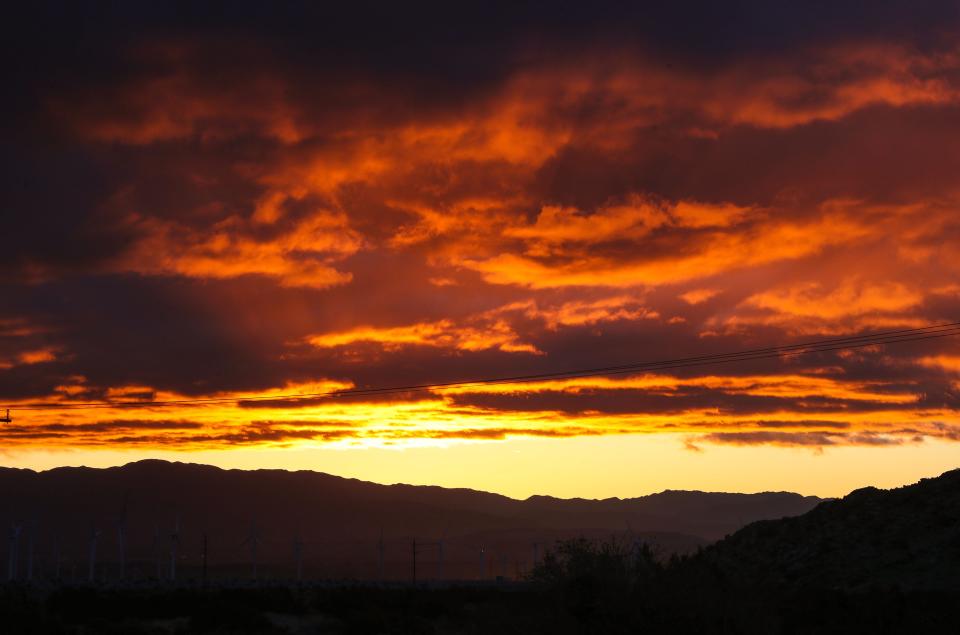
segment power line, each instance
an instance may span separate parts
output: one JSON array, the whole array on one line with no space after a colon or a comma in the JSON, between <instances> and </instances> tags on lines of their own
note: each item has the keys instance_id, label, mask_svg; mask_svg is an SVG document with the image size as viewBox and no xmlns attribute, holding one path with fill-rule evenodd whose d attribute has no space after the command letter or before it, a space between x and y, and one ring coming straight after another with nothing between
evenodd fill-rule
<instances>
[{"instance_id":1,"label":"power line","mask_svg":"<svg viewBox=\"0 0 960 635\"><path fill-rule=\"evenodd\" d=\"M960 335L960 321L931 326L828 339L805 343L743 350L734 352L640 362L619 365L489 378L383 387L345 389L321 392L245 397L229 397L139 401L112 401L61 403L29 403L9 406L9 410L55 410L111 408L150 408L197 404L238 403L280 401L296 401L357 396L369 396L487 385L525 383L548 380L570 379L628 374L645 371L658 371L725 363L792 357L801 355L941 338Z\"/></svg>"}]
</instances>

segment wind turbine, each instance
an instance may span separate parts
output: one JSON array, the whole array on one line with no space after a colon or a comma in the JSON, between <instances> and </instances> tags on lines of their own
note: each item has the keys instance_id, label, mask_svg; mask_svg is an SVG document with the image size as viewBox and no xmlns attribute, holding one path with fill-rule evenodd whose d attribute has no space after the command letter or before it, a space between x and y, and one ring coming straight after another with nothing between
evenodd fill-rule
<instances>
[{"instance_id":1,"label":"wind turbine","mask_svg":"<svg viewBox=\"0 0 960 635\"><path fill-rule=\"evenodd\" d=\"M169 576L171 581L175 581L176 577L176 569L177 553L180 540L180 516L177 514L174 527L170 536L169 559Z\"/></svg>"},{"instance_id":2,"label":"wind turbine","mask_svg":"<svg viewBox=\"0 0 960 635\"><path fill-rule=\"evenodd\" d=\"M202 584L203 588L207 588L208 559L208 536L205 531L202 535L202 553L201 557L202 565Z\"/></svg>"},{"instance_id":3,"label":"wind turbine","mask_svg":"<svg viewBox=\"0 0 960 635\"><path fill-rule=\"evenodd\" d=\"M384 570L384 546L383 531L382 526L380 530L380 535L378 543L378 569L379 579L381 583L385 581Z\"/></svg>"},{"instance_id":4,"label":"wind turbine","mask_svg":"<svg viewBox=\"0 0 960 635\"><path fill-rule=\"evenodd\" d=\"M162 549L160 535L160 529L158 524L155 524L154 541L154 546L156 565L156 577L158 582L162 580Z\"/></svg>"},{"instance_id":5,"label":"wind turbine","mask_svg":"<svg viewBox=\"0 0 960 635\"><path fill-rule=\"evenodd\" d=\"M95 580L95 570L96 562L97 542L101 532L92 526L89 542L89 553L88 551L89 562L88 579L92 584Z\"/></svg>"},{"instance_id":6,"label":"wind turbine","mask_svg":"<svg viewBox=\"0 0 960 635\"><path fill-rule=\"evenodd\" d=\"M447 530L446 528L438 541L438 581L440 582L444 581L444 569L445 547L445 538L447 534Z\"/></svg>"},{"instance_id":7,"label":"wind turbine","mask_svg":"<svg viewBox=\"0 0 960 635\"><path fill-rule=\"evenodd\" d=\"M478 579L482 580L485 578L486 564L486 555L485 548L481 545L479 554L480 564L480 571Z\"/></svg>"},{"instance_id":8,"label":"wind turbine","mask_svg":"<svg viewBox=\"0 0 960 635\"><path fill-rule=\"evenodd\" d=\"M126 550L126 529L127 507L127 495L125 492L117 529L118 545L119 567L119 577L121 581L125 580Z\"/></svg>"},{"instance_id":9,"label":"wind turbine","mask_svg":"<svg viewBox=\"0 0 960 635\"><path fill-rule=\"evenodd\" d=\"M242 544L250 546L252 578L256 581L258 576L257 555L257 550L261 540L256 525L255 520L251 520L250 532Z\"/></svg>"},{"instance_id":10,"label":"wind turbine","mask_svg":"<svg viewBox=\"0 0 960 635\"><path fill-rule=\"evenodd\" d=\"M27 563L27 581L32 583L33 577L34 551L35 534L37 522L35 520L28 525L28 532L27 536L28 540Z\"/></svg>"},{"instance_id":11,"label":"wind turbine","mask_svg":"<svg viewBox=\"0 0 960 635\"><path fill-rule=\"evenodd\" d=\"M61 577L61 552L60 537L59 533L54 533L54 558L55 562L54 573L54 579L59 582Z\"/></svg>"},{"instance_id":12,"label":"wind turbine","mask_svg":"<svg viewBox=\"0 0 960 635\"><path fill-rule=\"evenodd\" d=\"M635 533L629 521L625 519L628 535L630 536L631 548L631 555L635 556L640 553L641 549L641 542Z\"/></svg>"},{"instance_id":13,"label":"wind turbine","mask_svg":"<svg viewBox=\"0 0 960 635\"><path fill-rule=\"evenodd\" d=\"M11 523L9 534L8 576L9 581L15 580L17 573L17 561L19 549L19 537L22 530L22 525L15 523Z\"/></svg>"},{"instance_id":14,"label":"wind turbine","mask_svg":"<svg viewBox=\"0 0 960 635\"><path fill-rule=\"evenodd\" d=\"M294 539L294 554L296 565L296 578L299 584L302 580L302 565L303 547L304 543L298 531Z\"/></svg>"}]
</instances>

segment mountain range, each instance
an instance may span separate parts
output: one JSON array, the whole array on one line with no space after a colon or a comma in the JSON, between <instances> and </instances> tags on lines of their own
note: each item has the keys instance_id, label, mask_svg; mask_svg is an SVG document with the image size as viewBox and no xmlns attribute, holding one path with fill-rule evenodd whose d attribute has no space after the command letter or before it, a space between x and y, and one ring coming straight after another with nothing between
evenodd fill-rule
<instances>
[{"instance_id":1,"label":"mountain range","mask_svg":"<svg viewBox=\"0 0 960 635\"><path fill-rule=\"evenodd\" d=\"M210 576L291 578L301 562L304 577L336 579L473 579L522 575L545 548L562 539L577 536L646 541L662 554L689 553L755 521L804 514L823 500L780 491L753 494L670 491L635 498L592 500L535 496L522 500L475 490L399 484L383 485L311 471L257 470L226 470L206 465L146 460L110 468L63 467L40 472L0 467L0 526L10 527L7 558L14 561L14 576L88 578L92 564L95 579L119 579L121 558L125 561L124 578L199 576L205 548Z\"/></svg>"}]
</instances>

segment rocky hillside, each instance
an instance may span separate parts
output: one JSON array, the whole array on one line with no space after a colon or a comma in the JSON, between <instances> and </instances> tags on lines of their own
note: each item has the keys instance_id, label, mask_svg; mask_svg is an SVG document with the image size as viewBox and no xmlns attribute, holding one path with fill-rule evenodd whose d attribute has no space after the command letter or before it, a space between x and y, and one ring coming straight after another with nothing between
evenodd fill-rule
<instances>
[{"instance_id":1,"label":"rocky hillside","mask_svg":"<svg viewBox=\"0 0 960 635\"><path fill-rule=\"evenodd\" d=\"M702 557L721 571L729 580L753 583L860 590L877 587L919 590L960 590L960 470L953 470L935 478L925 479L915 484L891 490L881 490L871 487L857 490L842 499L824 502L805 514L796 517L755 522L704 551Z\"/></svg>"}]
</instances>

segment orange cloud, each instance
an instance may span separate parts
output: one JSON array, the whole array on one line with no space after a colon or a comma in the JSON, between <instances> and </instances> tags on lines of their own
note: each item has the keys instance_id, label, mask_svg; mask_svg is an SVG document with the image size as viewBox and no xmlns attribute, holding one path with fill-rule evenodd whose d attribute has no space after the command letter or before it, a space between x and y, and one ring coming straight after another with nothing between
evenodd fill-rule
<instances>
[{"instance_id":1,"label":"orange cloud","mask_svg":"<svg viewBox=\"0 0 960 635\"><path fill-rule=\"evenodd\" d=\"M535 289L574 286L622 287L676 283L713 276L730 270L814 255L826 247L861 239L872 231L841 210L827 207L823 213L805 222L776 221L761 211L754 212L752 222L731 227L722 226L695 235L695 245L683 244L684 232L677 232L676 240L662 239L665 244L653 256L646 256L643 250L628 254L617 252L604 256L602 241L616 235L629 242L632 233L623 229L621 211L604 208L584 217L584 224L595 224L600 229L586 231L578 238L563 242L551 240L553 219L548 220L546 228L539 228L540 219L519 233L530 237L523 247L523 253L503 252L489 258L468 258L459 262L462 266L479 271L489 283L522 285ZM640 211L635 218L640 224L633 232L646 235L649 230L640 219L646 219L646 214ZM717 219L716 213L709 212L692 222L699 223L705 218ZM676 222L679 229L686 229L682 214ZM731 222L729 214L721 214L722 219ZM608 214L616 219L608 225ZM636 240L638 247L646 241ZM651 246L660 246L653 240Z\"/></svg>"},{"instance_id":2,"label":"orange cloud","mask_svg":"<svg viewBox=\"0 0 960 635\"><path fill-rule=\"evenodd\" d=\"M704 302L716 296L719 292L718 290L710 289L694 289L681 294L679 297L689 304L694 305Z\"/></svg>"},{"instance_id":3,"label":"orange cloud","mask_svg":"<svg viewBox=\"0 0 960 635\"><path fill-rule=\"evenodd\" d=\"M53 361L56 357L56 350L52 348L43 349L28 351L21 353L18 357L21 364L33 364Z\"/></svg>"},{"instance_id":4,"label":"orange cloud","mask_svg":"<svg viewBox=\"0 0 960 635\"><path fill-rule=\"evenodd\" d=\"M465 351L476 351L494 348L507 352L537 353L536 348L529 344L522 343L506 322L496 321L488 323L483 328L459 327L449 320L442 320L437 322L416 324L396 327L358 327L345 331L310 336L307 341L314 346L322 348L335 348L363 342L377 343L387 350L413 345L428 346Z\"/></svg>"},{"instance_id":5,"label":"orange cloud","mask_svg":"<svg viewBox=\"0 0 960 635\"><path fill-rule=\"evenodd\" d=\"M593 325L605 322L618 321L655 320L660 318L659 313L645 306L642 298L629 295L617 295L594 300L577 300L554 304L531 300L512 303L487 311L484 316L490 318L520 314L529 319L542 321L547 329L555 331L563 327L571 327Z\"/></svg>"},{"instance_id":6,"label":"orange cloud","mask_svg":"<svg viewBox=\"0 0 960 635\"><path fill-rule=\"evenodd\" d=\"M918 290L912 289L903 284L894 282L869 282L847 279L833 289L825 289L821 282L809 282L792 288L768 291L750 296L745 302L747 306L770 310L776 313L805 318L819 318L825 320L832 320L870 313L900 313L916 307L923 301L924 295Z\"/></svg>"},{"instance_id":7,"label":"orange cloud","mask_svg":"<svg viewBox=\"0 0 960 635\"><path fill-rule=\"evenodd\" d=\"M436 390L431 398L404 396L399 400L374 401L344 397L305 400L300 405L285 398L290 394L318 394L352 387L344 382L293 384L268 391L209 395L222 401L183 404L173 407L123 407L147 399L176 401L184 396L135 385L111 387L104 393L115 405L97 410L34 410L16 414L14 425L0 429L0 436L12 447L140 446L188 450L246 445L283 446L300 444L411 445L441 441L497 440L527 436L553 437L661 433L692 435L698 441L724 443L772 443L784 445L818 445L915 442L923 438L958 438L957 412L948 408L917 407L921 394L894 384L805 375L735 376L714 375L685 377L652 373L618 378L584 378L523 383L462 386ZM558 411L545 402L537 408L512 408L509 401L498 405L468 404L477 395L504 396L521 399L555 394L629 396L633 401L660 394L674 400L675 405L659 413L640 406L629 412L605 412L587 409L576 413ZM781 406L758 414L745 405L739 412L705 406L690 400L703 389L719 395L772 399ZM61 398L49 402L66 404L84 397L90 389L80 377L60 390ZM238 407L230 398L257 398L256 408Z\"/></svg>"},{"instance_id":8,"label":"orange cloud","mask_svg":"<svg viewBox=\"0 0 960 635\"><path fill-rule=\"evenodd\" d=\"M801 73L795 68L777 68L776 63L764 62L748 64L725 75L713 86L719 88L719 98L704 101L704 108L715 117L735 123L777 128L802 125L817 120L835 120L866 107L881 104L899 107L911 104L956 103L960 95L951 82L940 75L943 70L960 66L960 59L955 55L925 55L891 46L868 45L857 47L844 46L819 51L815 60L804 58L801 63L805 71ZM729 89L736 86L747 87L738 95Z\"/></svg>"},{"instance_id":9,"label":"orange cloud","mask_svg":"<svg viewBox=\"0 0 960 635\"><path fill-rule=\"evenodd\" d=\"M147 236L115 265L117 269L152 274L175 274L198 278L232 278L245 275L262 275L276 278L283 286L323 288L349 282L352 275L334 268L336 263L360 249L361 237L349 227L347 218L341 213L332 213L321 210L296 224L289 231L269 240L256 239L249 231L250 223L234 216L221 222L211 231L200 233L185 227L134 217L129 221ZM254 217L254 223L263 222L270 214L258 212Z\"/></svg>"},{"instance_id":10,"label":"orange cloud","mask_svg":"<svg viewBox=\"0 0 960 635\"><path fill-rule=\"evenodd\" d=\"M560 64L519 66L492 93L470 105L467 116L454 121L431 121L399 126L395 142L412 150L427 148L470 160L504 159L516 163L533 163L575 135L592 139L598 146L617 147L624 145L624 131L640 125L659 124L673 112L696 111L718 125L749 125L777 128L796 126L819 120L833 120L878 103L894 106L957 102L958 94L948 76L960 66L957 53L927 53L891 44L836 45L795 51L795 55L763 59L749 58L711 73L664 67L659 60L637 53L624 57L622 50L606 51L599 47L592 55ZM108 110L95 100L49 98L48 107L73 122L88 137L99 141L144 144L194 137L209 141L256 132L284 144L295 144L329 130L329 125L293 98L296 77L285 77L282 70L251 67L242 84L210 86L193 63L212 52L214 45L152 42L134 51L138 61L165 71L133 80L108 96L118 106ZM352 130L375 118L377 100L388 96L367 80L342 77L320 79L335 84L335 103L361 105L338 115L349 120ZM575 112L587 104L616 117L565 124L556 113Z\"/></svg>"},{"instance_id":11,"label":"orange cloud","mask_svg":"<svg viewBox=\"0 0 960 635\"><path fill-rule=\"evenodd\" d=\"M575 301L564 303L553 309L543 309L533 308L526 311L527 316L543 319L549 329L556 330L562 327L591 325L603 322L623 320L631 321L645 319L656 319L660 317L658 312L639 305L636 299L629 296L615 296L594 301Z\"/></svg>"},{"instance_id":12,"label":"orange cloud","mask_svg":"<svg viewBox=\"0 0 960 635\"><path fill-rule=\"evenodd\" d=\"M57 349L50 347L23 351L9 358L0 357L0 369L9 369L16 366L37 364L54 361L58 353Z\"/></svg>"},{"instance_id":13,"label":"orange cloud","mask_svg":"<svg viewBox=\"0 0 960 635\"><path fill-rule=\"evenodd\" d=\"M580 393L592 391L639 391L679 396L688 388L707 388L729 394L776 397L801 401L806 398L821 398L848 401L865 401L877 404L909 404L917 402L919 395L913 392L883 391L885 384L881 381L860 381L840 380L826 377L790 374L771 376L744 375L738 376L709 375L687 378L681 378L667 374L648 373L621 378L596 377L526 382L522 384L494 384L444 388L442 394L473 393L507 393L522 394L540 392L561 392Z\"/></svg>"}]
</instances>

